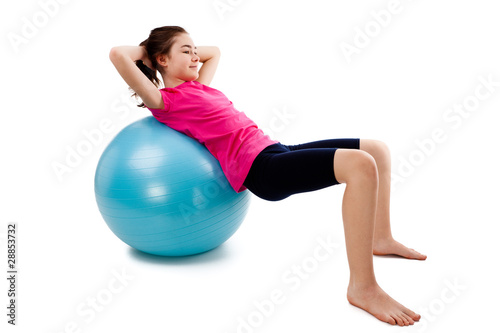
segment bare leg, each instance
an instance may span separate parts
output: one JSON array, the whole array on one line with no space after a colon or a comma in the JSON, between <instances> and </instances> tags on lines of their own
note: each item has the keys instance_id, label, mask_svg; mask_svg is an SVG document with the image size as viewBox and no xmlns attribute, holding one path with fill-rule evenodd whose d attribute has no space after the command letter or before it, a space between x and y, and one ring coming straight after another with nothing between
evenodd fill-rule
<instances>
[{"instance_id":1,"label":"bare leg","mask_svg":"<svg viewBox=\"0 0 500 333\"><path fill-rule=\"evenodd\" d=\"M420 319L419 315L401 305L384 292L376 282L373 265L373 242L377 204L378 186L378 172L376 163L373 157L364 151L348 149L338 149L335 156L334 163L335 174L338 181L346 184L342 207L347 253L350 271L350 278L347 295L348 301L352 304L370 313L380 320L395 325L406 326L412 324Z\"/></svg>"},{"instance_id":2,"label":"bare leg","mask_svg":"<svg viewBox=\"0 0 500 333\"><path fill-rule=\"evenodd\" d=\"M377 205L376 218L374 237L374 241L373 254L380 255L395 254L410 259L425 260L427 256L405 246L395 240L392 236L390 222L390 193L391 171L391 162L389 148L381 141L362 139L360 142L360 149L370 154L375 160L377 165L379 180L378 201Z\"/></svg>"}]
</instances>

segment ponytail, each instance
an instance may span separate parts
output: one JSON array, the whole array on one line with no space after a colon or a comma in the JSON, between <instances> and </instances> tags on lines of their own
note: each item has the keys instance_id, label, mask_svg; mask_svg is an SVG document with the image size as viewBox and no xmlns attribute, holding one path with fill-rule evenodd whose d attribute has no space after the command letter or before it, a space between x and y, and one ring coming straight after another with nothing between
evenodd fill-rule
<instances>
[{"instance_id":1,"label":"ponytail","mask_svg":"<svg viewBox=\"0 0 500 333\"><path fill-rule=\"evenodd\" d=\"M156 87L160 87L160 80L159 80L157 75L157 71L152 69L145 65L143 61L142 60L138 60L134 62L136 65L141 71ZM139 46L143 46L146 48L147 43L148 39L144 40ZM144 108L145 104L142 102L137 106ZM138 98L138 97L137 93L133 92L132 97Z\"/></svg>"},{"instance_id":2,"label":"ponytail","mask_svg":"<svg viewBox=\"0 0 500 333\"><path fill-rule=\"evenodd\" d=\"M135 62L137 66L144 74L144 75L158 87L160 83L159 78L158 80L157 74L155 70L153 70L145 65L142 60L138 60Z\"/></svg>"}]
</instances>

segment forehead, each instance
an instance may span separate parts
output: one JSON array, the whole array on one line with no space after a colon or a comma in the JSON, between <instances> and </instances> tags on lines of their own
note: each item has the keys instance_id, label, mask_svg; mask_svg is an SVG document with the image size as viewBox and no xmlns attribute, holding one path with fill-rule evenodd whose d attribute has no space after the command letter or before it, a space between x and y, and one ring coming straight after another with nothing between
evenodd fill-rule
<instances>
[{"instance_id":1,"label":"forehead","mask_svg":"<svg viewBox=\"0 0 500 333\"><path fill-rule=\"evenodd\" d=\"M184 33L177 36L175 44L177 47L181 47L187 45L192 46L190 47L195 47L195 45L193 41L189 35Z\"/></svg>"}]
</instances>

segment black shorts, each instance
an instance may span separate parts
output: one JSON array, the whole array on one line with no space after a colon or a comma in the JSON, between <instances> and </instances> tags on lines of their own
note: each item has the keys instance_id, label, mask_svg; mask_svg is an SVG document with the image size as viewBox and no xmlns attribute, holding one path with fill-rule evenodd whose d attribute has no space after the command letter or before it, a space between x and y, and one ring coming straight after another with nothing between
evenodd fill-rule
<instances>
[{"instance_id":1,"label":"black shorts","mask_svg":"<svg viewBox=\"0 0 500 333\"><path fill-rule=\"evenodd\" d=\"M289 146L278 143L268 146L256 157L243 185L260 198L271 201L281 200L294 194L312 191L335 185L339 183L335 177L333 166L333 162L336 149L359 149L360 139L330 139Z\"/></svg>"}]
</instances>

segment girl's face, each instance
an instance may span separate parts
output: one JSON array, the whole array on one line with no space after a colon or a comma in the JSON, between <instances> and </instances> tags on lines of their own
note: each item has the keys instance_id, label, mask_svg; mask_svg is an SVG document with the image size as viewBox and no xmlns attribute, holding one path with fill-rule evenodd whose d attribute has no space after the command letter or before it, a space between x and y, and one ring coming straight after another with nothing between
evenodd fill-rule
<instances>
[{"instance_id":1,"label":"girl's face","mask_svg":"<svg viewBox=\"0 0 500 333\"><path fill-rule=\"evenodd\" d=\"M196 47L190 36L184 33L177 36L176 40L170 51L170 57L164 57L166 66L164 66L167 77L174 80L192 81L198 79L198 67L200 58L198 57Z\"/></svg>"}]
</instances>

